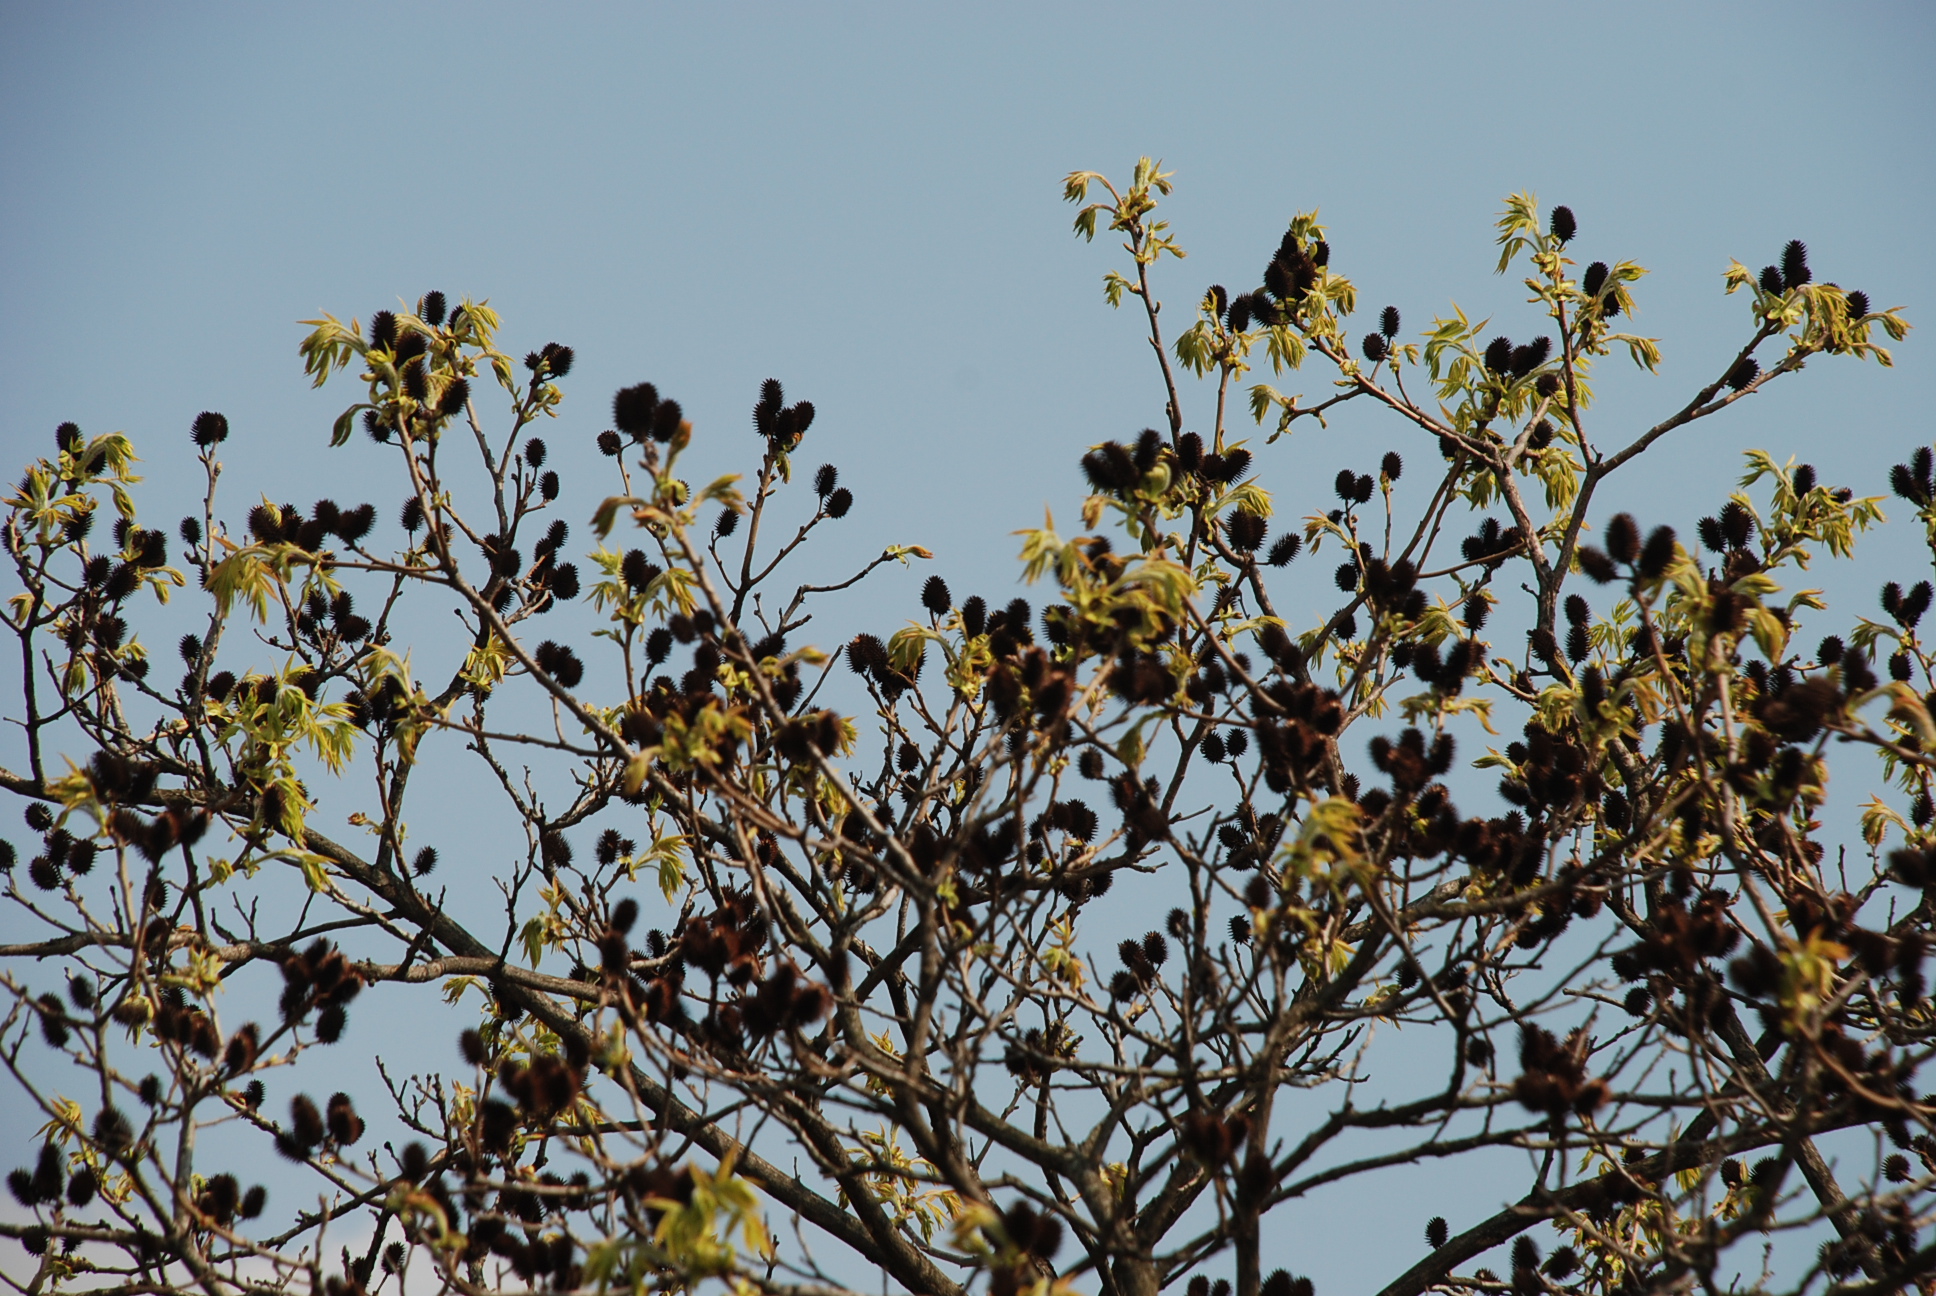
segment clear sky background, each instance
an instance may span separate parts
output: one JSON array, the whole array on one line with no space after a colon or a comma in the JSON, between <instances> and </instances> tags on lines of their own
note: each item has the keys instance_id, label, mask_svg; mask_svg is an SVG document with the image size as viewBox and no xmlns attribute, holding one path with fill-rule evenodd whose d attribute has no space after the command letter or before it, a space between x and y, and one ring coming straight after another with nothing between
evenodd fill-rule
<instances>
[{"instance_id":1,"label":"clear sky background","mask_svg":"<svg viewBox=\"0 0 1936 1296\"><path fill-rule=\"evenodd\" d=\"M1077 167L1124 177L1140 153L1161 157L1179 186L1166 208L1189 258L1159 271L1171 337L1208 283L1251 288L1294 211L1321 207L1337 270L1357 280L1364 308L1397 303L1412 333L1453 302L1518 337L1538 331L1517 279L1493 276L1492 220L1515 188L1575 208L1580 258L1644 263L1636 329L1661 338L1667 358L1657 379L1610 361L1595 421L1606 441L1627 440L1716 373L1746 335L1747 305L1720 292L1730 256L1758 268L1794 236L1808 240L1817 277L1864 289L1918 324L1890 370L1833 359L1654 452L1603 498L1683 529L1720 503L1749 444L1816 462L1827 481L1885 493L1887 467L1931 435L1936 309L1936 10L1926 4L658 6L28 4L0 3L0 443L10 463L45 453L58 421L131 432L148 461L153 518L177 517L199 486L171 462L201 408L229 415L227 511L235 522L255 499L376 501L390 529L401 487L370 485L375 447L327 448L329 419L355 396L349 380L311 393L295 353L303 317L361 317L431 289L491 299L513 354L555 339L578 351L560 421L547 432L579 528L603 489L591 476L613 389L648 378L682 402L697 428L700 469L750 469L756 448L747 411L769 375L820 409L803 462L834 461L859 502L823 548L816 575L837 577L891 540L926 543L957 594L1009 592L1017 528L1076 513L1083 448L1161 422L1160 387L1136 318L1103 303L1099 279L1122 255L1072 238L1059 180ZM1388 447L1432 460L1433 448L1355 412L1263 451L1261 473L1290 515L1322 510L1339 466L1368 470ZM1355 1265L1333 1245L1356 1202L1301 1215L1283 1262L1348 1291ZM926 570L890 573L848 607L874 629L906 620ZM1330 610L1327 567L1286 577L1292 616ZM445 852L486 846L456 800L438 829ZM1186 422L1207 422L1210 389L1186 390ZM1415 1238L1409 1206L1391 1226Z\"/></svg>"}]
</instances>

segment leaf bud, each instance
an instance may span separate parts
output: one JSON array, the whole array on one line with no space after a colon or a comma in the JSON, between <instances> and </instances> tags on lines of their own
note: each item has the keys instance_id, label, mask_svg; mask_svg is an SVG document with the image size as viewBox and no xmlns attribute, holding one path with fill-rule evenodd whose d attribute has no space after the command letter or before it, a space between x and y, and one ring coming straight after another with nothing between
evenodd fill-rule
<instances>
[{"instance_id":1,"label":"leaf bud","mask_svg":"<svg viewBox=\"0 0 1936 1296\"><path fill-rule=\"evenodd\" d=\"M656 388L650 381L620 389L613 397L613 421L618 430L639 442L652 433L654 416L660 402Z\"/></svg>"},{"instance_id":2,"label":"leaf bud","mask_svg":"<svg viewBox=\"0 0 1936 1296\"><path fill-rule=\"evenodd\" d=\"M1676 545L1676 536L1672 527L1663 525L1655 529L1648 537L1642 549L1639 559L1639 566L1642 576L1650 580L1660 578L1673 558Z\"/></svg>"},{"instance_id":3,"label":"leaf bud","mask_svg":"<svg viewBox=\"0 0 1936 1296\"><path fill-rule=\"evenodd\" d=\"M229 433L228 421L224 415L211 411L203 411L193 420L191 435L195 445L206 448L226 440Z\"/></svg>"},{"instance_id":4,"label":"leaf bud","mask_svg":"<svg viewBox=\"0 0 1936 1296\"><path fill-rule=\"evenodd\" d=\"M1808 265L1806 245L1801 239L1792 239L1784 247L1781 259L1781 272L1784 285L1790 290L1805 285L1811 281L1812 273Z\"/></svg>"}]
</instances>

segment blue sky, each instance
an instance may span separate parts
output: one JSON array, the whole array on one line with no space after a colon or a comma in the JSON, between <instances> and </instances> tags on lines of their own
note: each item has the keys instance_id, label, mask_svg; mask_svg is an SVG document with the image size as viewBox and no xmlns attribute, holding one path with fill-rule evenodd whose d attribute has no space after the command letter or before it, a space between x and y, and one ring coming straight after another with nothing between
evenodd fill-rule
<instances>
[{"instance_id":1,"label":"blue sky","mask_svg":"<svg viewBox=\"0 0 1936 1296\"><path fill-rule=\"evenodd\" d=\"M1155 7L571 6L14 6L0 10L1 344L15 375L4 436L37 447L59 420L178 438L197 409L222 408L236 424L230 480L277 490L359 481L368 452L325 452L324 421L347 397L306 391L295 363L296 321L323 311L360 317L431 287L493 300L514 350L555 338L578 348L579 364L553 445L585 456L615 386L649 377L682 399L722 466L744 460L748 410L760 379L777 375L821 409L815 449L846 469L861 501L849 543L864 553L886 532L929 543L954 581L1005 577L1009 531L1075 499L1080 448L1158 420L1154 373L1129 315L1111 315L1097 289L1111 252L1072 240L1057 181L1078 166L1123 174L1140 152L1162 157L1180 185L1171 211L1189 256L1158 283L1176 319L1209 282L1251 282L1293 210L1319 206L1368 304L1400 303L1412 329L1453 300L1510 328L1524 293L1491 271L1490 225L1504 193L1526 187L1581 214L1583 254L1649 265L1638 325L1666 341L1664 380L1616 385L1602 418L1648 422L1733 347L1745 310L1718 292L1727 257L1761 264L1790 236L1809 239L1817 272L1931 317L1931 18L1922 6L1559 6ZM1729 470L1741 443L1803 453L1832 424L1854 467L1883 470L1932 394L1916 337L1893 374L1834 365L1683 451L1699 476ZM1279 460L1325 471L1386 447L1356 444L1350 422L1331 436L1305 434Z\"/></svg>"},{"instance_id":2,"label":"blue sky","mask_svg":"<svg viewBox=\"0 0 1936 1296\"><path fill-rule=\"evenodd\" d=\"M1082 449L1161 421L1159 386L1136 320L1103 304L1099 278L1121 255L1072 238L1059 180L1077 167L1124 176L1140 153L1159 155L1179 186L1167 209L1189 258L1160 270L1171 333L1209 282L1251 287L1292 213L1318 206L1366 308L1398 303L1411 333L1452 302L1514 334L1535 331L1516 279L1493 276L1492 222L1505 193L1528 188L1579 213L1581 258L1644 263L1637 328L1664 341L1660 378L1609 366L1596 419L1610 441L1634 435L1714 374L1745 333L1746 305L1720 293L1730 256L1759 267L1793 236L1808 240L1816 273L1905 308L1916 325L1893 370L1830 361L1647 457L1603 499L1684 528L1721 501L1749 444L1808 459L1866 495L1929 429L1936 384L1926 328L1936 316L1935 10L1916 4L959 6L57 5L0 5L0 340L9 396L0 442L14 461L44 453L58 421L129 430L147 457L155 516L176 516L196 486L172 463L197 410L221 409L233 423L224 496L235 519L257 498L375 500L389 526L401 486L369 487L375 448L327 449L329 419L353 398L347 382L311 393L295 356L303 317L361 317L432 288L492 300L514 354L554 339L578 351L560 420L546 434L582 521L603 490L591 476L613 389L650 378L695 420L701 468L751 468L750 404L769 375L820 409L805 462L834 461L859 502L816 559L835 578L891 540L927 544L956 593L1006 593L1015 576L1013 530L1078 508ZM1295 515L1320 509L1337 468L1433 450L1356 413L1264 451L1263 479ZM890 572L844 608L876 629L914 615L921 571ZM1330 608L1322 567L1289 584L1292 614ZM1186 421L1203 426L1210 389L1189 389ZM460 814L439 843L467 845Z\"/></svg>"}]
</instances>

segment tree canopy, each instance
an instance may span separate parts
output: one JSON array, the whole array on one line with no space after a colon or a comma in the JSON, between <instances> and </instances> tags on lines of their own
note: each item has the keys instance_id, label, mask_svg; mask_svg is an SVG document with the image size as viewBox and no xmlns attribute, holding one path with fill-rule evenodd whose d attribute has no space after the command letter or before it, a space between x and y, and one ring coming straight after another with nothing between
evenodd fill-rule
<instances>
[{"instance_id":1,"label":"tree canopy","mask_svg":"<svg viewBox=\"0 0 1936 1296\"><path fill-rule=\"evenodd\" d=\"M1759 273L1733 262L1722 285L1743 307L1739 350L1647 427L1596 416L1596 366L1659 363L1657 340L1625 331L1645 270L1583 257L1575 214L1514 194L1498 221L1499 272L1524 276L1529 336L1496 335L1456 310L1408 333L1396 307L1363 311L1315 212L1295 216L1253 288L1211 287L1163 314L1156 283L1184 253L1158 211L1172 181L1146 158L1125 183L1071 174L1077 234L1120 244L1106 300L1141 315L1167 397L1154 428L1100 440L1080 459L1089 492L1021 539L1020 566L1039 596L992 602L928 577L919 604L836 629L816 609L924 549L891 544L858 570L827 570L812 544L823 528L860 525L835 465L809 470L815 406L768 380L745 430L696 429L672 394L644 381L613 396L602 481L564 483L538 432L564 402L575 356L555 342L515 359L487 302L426 293L413 309L307 321L301 355L312 382L355 386L329 437L395 503L240 504L218 487L229 420L211 411L149 456L195 456L207 491L173 536L139 509L134 442L64 424L5 501L17 683L3 786L24 804L26 844L7 847L0 1059L44 1124L10 1176L22 1292L674 1291L1311 1296L1271 1240L1314 1199L1430 1163L1448 1188L1436 1217L1368 1223L1358 1286L1372 1292L1935 1291L1936 1103L1916 1087L1933 1031L1923 969L1936 877L1929 579L1887 584L1878 617L1831 610L1805 571L1884 522L1885 495L1758 452L1699 521L1605 513L1595 494L1688 429L1797 381L1813 360L1889 360L1905 321L1813 271L1800 240ZM414 775L428 761L460 763L522 831L461 869L410 828ZM1388 418L1391 437L1330 483L1298 476L1297 438L1348 402ZM1936 479L1930 447L1908 447L1889 484L1936 548ZM382 1065L385 1043L450 1022L445 1068L407 1076ZM1824 819L1830 774L1872 761L1889 796ZM747 470L702 484L679 475L695 438L735 438ZM1284 593L1313 564L1332 573L1331 613L1300 621ZM151 628L175 599L198 619L171 652ZM543 616L576 601L598 628L575 643ZM363 1011L372 986L422 1002L407 1013ZM324 793L357 831L339 842L321 828ZM266 1190L271 1149L303 1193Z\"/></svg>"}]
</instances>

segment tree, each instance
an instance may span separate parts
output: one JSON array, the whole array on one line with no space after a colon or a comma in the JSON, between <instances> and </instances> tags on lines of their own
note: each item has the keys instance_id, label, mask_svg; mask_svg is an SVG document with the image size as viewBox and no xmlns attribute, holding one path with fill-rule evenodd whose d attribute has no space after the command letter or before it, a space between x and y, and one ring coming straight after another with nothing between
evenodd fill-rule
<instances>
[{"instance_id":1,"label":"tree","mask_svg":"<svg viewBox=\"0 0 1936 1296\"><path fill-rule=\"evenodd\" d=\"M9 869L3 1060L47 1125L10 1179L35 1290L377 1291L731 1286L800 1296L854 1290L1301 1296L1312 1283L1268 1266L1265 1226L1346 1179L1518 1149L1528 1168L1511 1204L1475 1214L1465 1195L1365 1261L1365 1290L1689 1290L1931 1287L1932 1104L1912 1084L1932 1037L1922 969L1936 875L1927 580L1883 589L1884 619L1836 620L1791 574L1883 521L1882 501L1754 451L1739 489L1684 543L1663 520L1595 515L1599 485L1658 445L1832 356L1881 360L1904 321L1812 273L1800 241L1764 271L1727 270L1750 315L1735 359L1652 428L1595 425L1593 367L1619 351L1651 370L1655 341L1621 331L1642 267L1574 262L1575 216L1515 194L1499 222L1500 272L1519 266L1546 333L1516 343L1455 312L1411 342L1392 307L1354 344L1355 297L1313 213L1295 217L1254 291L1207 290L1180 336L1166 339L1151 276L1180 247L1154 212L1171 183L1145 158L1127 186L1072 174L1078 233L1119 236L1130 261L1105 281L1111 304L1141 306L1167 395L1163 427L1088 452L1081 535L1028 531L1020 560L1048 598L994 607L928 579L918 619L818 649L800 635L817 598L925 551L891 546L859 572L814 572L806 544L853 502L831 466L795 481L815 410L768 381L754 409L758 467L695 489L677 475L696 430L649 382L616 393L604 489L570 504L533 428L561 402L573 352L554 343L513 362L483 302L307 321L306 370L318 386L354 367L362 393L332 430L406 492L396 533L372 505L218 506L223 416L193 422L207 496L171 567L167 534L137 522L131 441L63 425L7 502L22 769L1 774L36 836ZM414 769L464 759L523 826L493 926L464 917L407 824ZM332 1046L375 1047L358 991L384 983L472 1014L442 1075L390 1076L382 1140L328 1074ZM1289 524L1259 470L1298 424L1352 402L1388 411L1403 444ZM1242 445L1225 417L1234 386L1260 361L1331 376L1322 400L1249 387L1262 444ZM131 622L189 590L206 608L178 681ZM1871 755L1897 797L1844 824L1818 820L1831 770ZM1295 560L1336 563L1336 612L1300 627L1272 601ZM251 1160L273 1146L328 1207L267 1203ZM1936 539L1931 449L1921 447L1891 480ZM582 595L603 619L594 643L547 640L539 616ZM468 638L457 670L421 680L425 644L456 612ZM310 821L323 785L369 838L338 843ZM567 523L603 492L581 569ZM1214 383L1214 404L1186 418L1184 377ZM1805 1239L1761 1274L1762 1234ZM235 1021L248 993L281 996L262 1020Z\"/></svg>"}]
</instances>

